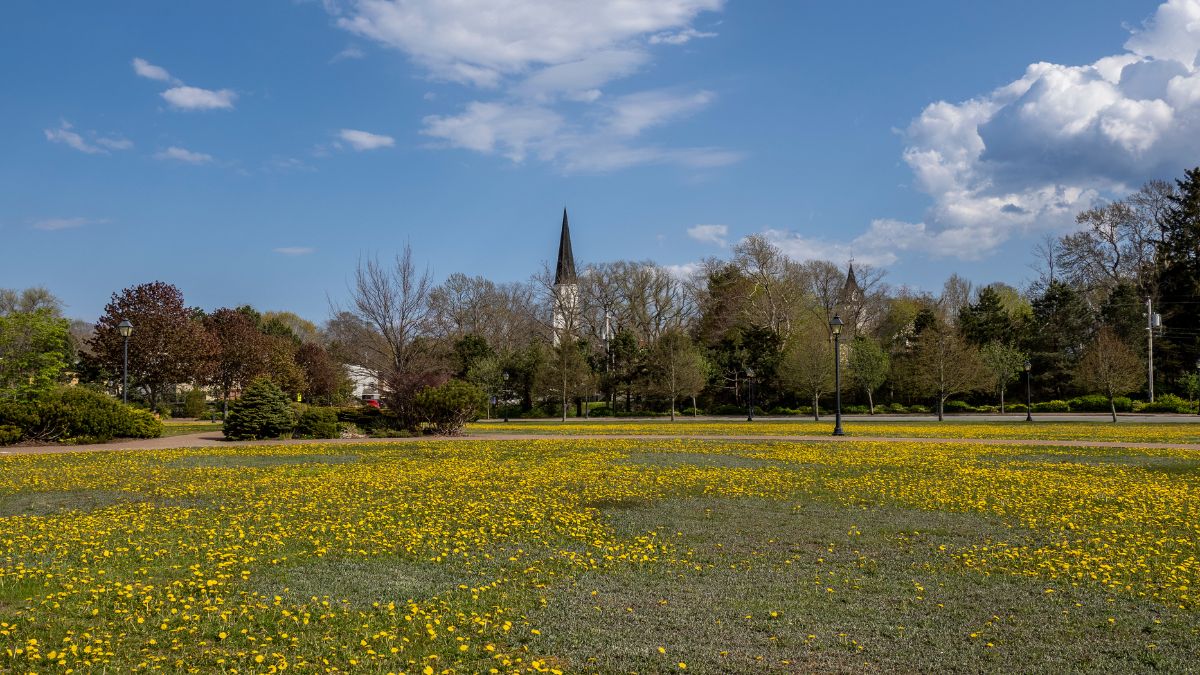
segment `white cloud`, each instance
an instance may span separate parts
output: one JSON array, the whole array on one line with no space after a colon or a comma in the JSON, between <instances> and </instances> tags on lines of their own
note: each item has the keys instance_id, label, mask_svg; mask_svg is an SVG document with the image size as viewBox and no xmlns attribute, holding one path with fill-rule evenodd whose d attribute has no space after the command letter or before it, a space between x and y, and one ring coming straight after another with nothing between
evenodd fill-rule
<instances>
[{"instance_id":1,"label":"white cloud","mask_svg":"<svg viewBox=\"0 0 1200 675\"><path fill-rule=\"evenodd\" d=\"M462 114L455 116L429 116L424 119L425 128L421 131L426 135L443 140L452 146L489 154L497 152L515 162L522 162L531 148L536 148L550 159L555 152L551 146L564 121L558 114L546 108L535 106L521 106L498 103L471 102Z\"/></svg>"},{"instance_id":2,"label":"white cloud","mask_svg":"<svg viewBox=\"0 0 1200 675\"><path fill-rule=\"evenodd\" d=\"M930 250L965 258L983 256L1015 234L1070 227L1075 213L1103 197L1124 192L1151 178L1169 177L1194 164L1200 148L1200 0L1168 0L1126 41L1126 51L1085 66L1032 63L1020 78L979 97L959 103L937 102L929 105L904 133L907 143L903 158L914 173L916 186L931 196L934 202L926 217Z\"/></svg>"},{"instance_id":3,"label":"white cloud","mask_svg":"<svg viewBox=\"0 0 1200 675\"><path fill-rule=\"evenodd\" d=\"M481 86L496 86L507 76L522 74L534 68L569 63L625 43L643 34L685 29L700 12L719 10L724 0L658 0L654 2L629 2L625 0L595 0L587 2L562 2L558 0L461 0L452 3L438 0L350 0L338 12L337 24L346 30L407 53L436 77Z\"/></svg>"},{"instance_id":4,"label":"white cloud","mask_svg":"<svg viewBox=\"0 0 1200 675\"><path fill-rule=\"evenodd\" d=\"M693 277L696 273L702 269L701 263L695 262L688 262L690 263L664 265L663 267L669 274L677 279L683 280L687 280Z\"/></svg>"},{"instance_id":5,"label":"white cloud","mask_svg":"<svg viewBox=\"0 0 1200 675\"><path fill-rule=\"evenodd\" d=\"M155 154L154 157L158 159L167 160L179 161L192 164L204 164L212 162L214 158L208 154L190 151L186 149L176 146L172 146Z\"/></svg>"},{"instance_id":6,"label":"white cloud","mask_svg":"<svg viewBox=\"0 0 1200 675\"><path fill-rule=\"evenodd\" d=\"M338 135L339 138L347 143L354 149L358 151L370 150L394 146L394 139L389 136L376 134L364 131L351 129L341 129Z\"/></svg>"},{"instance_id":7,"label":"white cloud","mask_svg":"<svg viewBox=\"0 0 1200 675\"><path fill-rule=\"evenodd\" d=\"M702 243L708 243L717 245L723 247L727 247L728 226L721 224L698 224L687 229L687 233L689 237Z\"/></svg>"},{"instance_id":8,"label":"white cloud","mask_svg":"<svg viewBox=\"0 0 1200 675\"><path fill-rule=\"evenodd\" d=\"M644 130L698 110L714 98L710 92L682 93L670 91L651 91L625 96L603 105L586 124L570 122L550 106L527 103L471 102L460 115L427 116L422 134L445 141L447 145L487 154L498 154L518 163L530 156L552 163L569 172L606 172L638 165L667 164L697 169L715 168L739 161L742 154L719 148L669 148L632 144Z\"/></svg>"},{"instance_id":9,"label":"white cloud","mask_svg":"<svg viewBox=\"0 0 1200 675\"><path fill-rule=\"evenodd\" d=\"M94 132L87 132L92 141L87 140L84 136L73 130L74 126L65 120L61 120L58 128L44 130L44 135L48 141L63 144L74 149L87 154L107 154L111 150L126 150L133 146L133 142L122 137L105 137L99 136Z\"/></svg>"},{"instance_id":10,"label":"white cloud","mask_svg":"<svg viewBox=\"0 0 1200 675\"><path fill-rule=\"evenodd\" d=\"M651 36L647 41L652 44L682 45L694 39L710 38L718 36L712 32L702 32L690 27L683 30L677 31L665 31Z\"/></svg>"},{"instance_id":11,"label":"white cloud","mask_svg":"<svg viewBox=\"0 0 1200 675\"><path fill-rule=\"evenodd\" d=\"M614 102L611 109L611 115L607 122L607 126L612 132L622 136L635 136L641 134L646 129L692 113L707 106L715 97L710 91L700 91L686 94L665 90L655 90L626 95Z\"/></svg>"},{"instance_id":12,"label":"white cloud","mask_svg":"<svg viewBox=\"0 0 1200 675\"><path fill-rule=\"evenodd\" d=\"M177 83L178 81L173 78L166 69L150 63L144 59L135 57L132 61L132 66L136 74L141 77L153 80L166 82Z\"/></svg>"},{"instance_id":13,"label":"white cloud","mask_svg":"<svg viewBox=\"0 0 1200 675\"><path fill-rule=\"evenodd\" d=\"M706 107L715 95L707 91L688 93L664 89L612 98L603 89L612 81L635 74L651 60L647 44L681 44L692 39L712 36L693 29L690 23L703 12L721 10L725 0L687 0L562 2L557 0L328 0L325 5L342 29L405 53L434 78L497 91L495 100L474 100L460 110L426 116L422 133L448 146L502 156L519 163L531 156L569 171L609 171L642 164L670 164L692 168L709 168L737 161L741 154L720 148L669 148L634 139L650 129Z\"/></svg>"},{"instance_id":14,"label":"white cloud","mask_svg":"<svg viewBox=\"0 0 1200 675\"><path fill-rule=\"evenodd\" d=\"M353 45L349 45L335 55L330 59L330 63L335 63L343 60L360 59L365 58L365 53L360 47Z\"/></svg>"},{"instance_id":15,"label":"white cloud","mask_svg":"<svg viewBox=\"0 0 1200 675\"><path fill-rule=\"evenodd\" d=\"M232 109L238 95L230 89L212 90L183 85L168 89L160 94L173 108L190 111L197 110Z\"/></svg>"},{"instance_id":16,"label":"white cloud","mask_svg":"<svg viewBox=\"0 0 1200 675\"><path fill-rule=\"evenodd\" d=\"M296 247L281 247L272 249L273 252L283 255L290 256L297 256L308 255L314 253L316 249L311 247Z\"/></svg>"},{"instance_id":17,"label":"white cloud","mask_svg":"<svg viewBox=\"0 0 1200 675\"><path fill-rule=\"evenodd\" d=\"M54 231L68 229L73 229L96 224L104 224L110 222L109 219L100 219L80 217L67 217L65 218L50 218L34 222L32 226L36 229L47 231Z\"/></svg>"}]
</instances>

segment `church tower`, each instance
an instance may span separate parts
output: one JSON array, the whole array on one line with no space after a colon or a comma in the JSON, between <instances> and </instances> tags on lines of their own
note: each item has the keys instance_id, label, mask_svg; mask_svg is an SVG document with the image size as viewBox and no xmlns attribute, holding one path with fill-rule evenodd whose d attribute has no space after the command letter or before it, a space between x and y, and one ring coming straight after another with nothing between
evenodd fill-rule
<instances>
[{"instance_id":1,"label":"church tower","mask_svg":"<svg viewBox=\"0 0 1200 675\"><path fill-rule=\"evenodd\" d=\"M560 338L574 333L577 327L577 319L579 300L579 292L576 271L571 242L567 212L564 208L554 283L553 340L555 347L559 344Z\"/></svg>"}]
</instances>

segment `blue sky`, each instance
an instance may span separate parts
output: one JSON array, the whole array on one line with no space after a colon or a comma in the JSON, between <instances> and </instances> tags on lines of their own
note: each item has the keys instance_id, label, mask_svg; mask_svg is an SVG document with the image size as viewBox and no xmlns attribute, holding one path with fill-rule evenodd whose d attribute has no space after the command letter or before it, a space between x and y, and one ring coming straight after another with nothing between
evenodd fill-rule
<instances>
[{"instance_id":1,"label":"blue sky","mask_svg":"<svg viewBox=\"0 0 1200 675\"><path fill-rule=\"evenodd\" d=\"M523 279L553 257L560 210L569 207L579 263L646 258L682 268L706 256L723 256L740 237L764 232L794 256L872 263L888 269L888 282L936 290L952 271L979 282L1027 280L1033 242L1069 228L1076 210L1200 162L1200 0L969 3L932 0L918 3L673 0L639 3L516 0L440 3L430 0L264 0L256 2L9 3L0 28L0 199L1 287L47 286L66 301L69 315L93 319L114 290L158 278L181 286L190 304L208 308L245 303L324 319L329 299L340 300L359 256L393 254L408 241L439 278L458 271L503 281Z\"/></svg>"}]
</instances>

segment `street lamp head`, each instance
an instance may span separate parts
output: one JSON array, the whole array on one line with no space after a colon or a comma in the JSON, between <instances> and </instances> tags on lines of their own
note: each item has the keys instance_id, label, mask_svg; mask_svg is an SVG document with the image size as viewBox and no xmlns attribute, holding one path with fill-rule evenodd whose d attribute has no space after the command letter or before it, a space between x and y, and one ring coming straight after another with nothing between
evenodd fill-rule
<instances>
[{"instance_id":1,"label":"street lamp head","mask_svg":"<svg viewBox=\"0 0 1200 675\"><path fill-rule=\"evenodd\" d=\"M1030 361L1026 360L1023 365L1024 370L1027 372L1031 371L1032 365Z\"/></svg>"},{"instance_id":2,"label":"street lamp head","mask_svg":"<svg viewBox=\"0 0 1200 675\"><path fill-rule=\"evenodd\" d=\"M119 334L123 337L128 337L132 334L133 330L133 326L131 322L125 319L119 323L117 327Z\"/></svg>"},{"instance_id":3,"label":"street lamp head","mask_svg":"<svg viewBox=\"0 0 1200 675\"><path fill-rule=\"evenodd\" d=\"M746 370L746 374L748 378L752 378L751 379L755 377L755 371L751 368L748 367Z\"/></svg>"},{"instance_id":4,"label":"street lamp head","mask_svg":"<svg viewBox=\"0 0 1200 675\"><path fill-rule=\"evenodd\" d=\"M829 322L833 335L839 335L845 323L841 320L839 315L835 314L833 318Z\"/></svg>"}]
</instances>

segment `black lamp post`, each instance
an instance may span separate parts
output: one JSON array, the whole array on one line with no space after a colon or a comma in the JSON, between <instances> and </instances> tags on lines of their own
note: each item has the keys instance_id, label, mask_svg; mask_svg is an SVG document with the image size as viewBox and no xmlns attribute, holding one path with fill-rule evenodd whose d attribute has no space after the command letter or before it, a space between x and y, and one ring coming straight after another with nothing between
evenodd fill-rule
<instances>
[{"instance_id":1,"label":"black lamp post","mask_svg":"<svg viewBox=\"0 0 1200 675\"><path fill-rule=\"evenodd\" d=\"M127 390L128 386L128 352L129 338L133 331L133 326L131 322L124 318L117 326L118 332L123 338L123 383L122 388L123 402L127 404L128 400Z\"/></svg>"},{"instance_id":2,"label":"black lamp post","mask_svg":"<svg viewBox=\"0 0 1200 675\"><path fill-rule=\"evenodd\" d=\"M835 437L845 435L842 427L841 403L840 388L840 334L844 323L836 313L830 322L830 327L834 338L835 346L834 354L835 366L835 427L832 433Z\"/></svg>"},{"instance_id":3,"label":"black lamp post","mask_svg":"<svg viewBox=\"0 0 1200 675\"><path fill-rule=\"evenodd\" d=\"M509 404L509 393L508 388L509 374L506 370L502 375L503 383L504 381L503 389L504 403L503 401L504 411L504 417L503 421L508 424L509 420L509 412L508 408Z\"/></svg>"},{"instance_id":4,"label":"black lamp post","mask_svg":"<svg viewBox=\"0 0 1200 675\"><path fill-rule=\"evenodd\" d=\"M752 368L747 368L746 373L748 380L748 410L747 421L752 423L754 412L754 381L755 373Z\"/></svg>"},{"instance_id":5,"label":"black lamp post","mask_svg":"<svg viewBox=\"0 0 1200 675\"><path fill-rule=\"evenodd\" d=\"M1030 422L1034 421L1031 415L1031 387L1030 383L1032 363L1027 359L1023 365L1026 377L1027 393L1027 406L1026 404L1027 414L1026 421Z\"/></svg>"}]
</instances>

